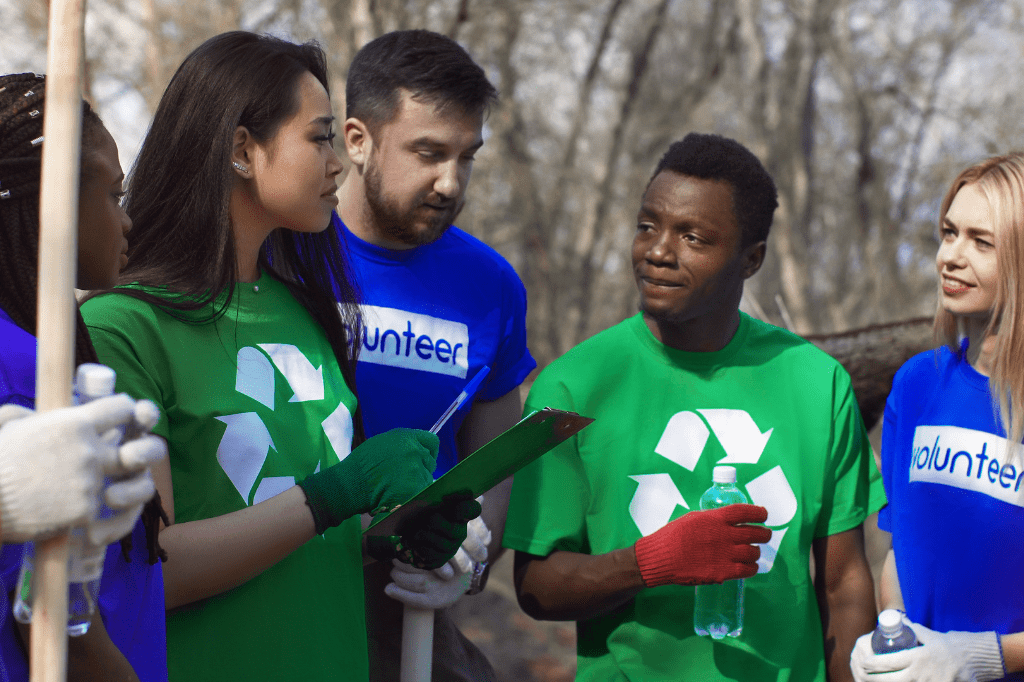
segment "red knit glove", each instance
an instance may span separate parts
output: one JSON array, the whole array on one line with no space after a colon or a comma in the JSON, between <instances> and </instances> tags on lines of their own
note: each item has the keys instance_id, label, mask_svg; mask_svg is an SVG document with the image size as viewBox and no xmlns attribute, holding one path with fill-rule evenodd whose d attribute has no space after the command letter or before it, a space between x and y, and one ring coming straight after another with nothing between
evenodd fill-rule
<instances>
[{"instance_id":1,"label":"red knit glove","mask_svg":"<svg viewBox=\"0 0 1024 682\"><path fill-rule=\"evenodd\" d=\"M650 587L668 584L691 585L721 583L727 580L750 577L756 574L760 548L751 545L769 542L772 530L762 527L741 524L762 523L767 519L767 510L763 507L747 504L734 504L717 509L689 512L635 543L636 558L645 586Z\"/></svg>"}]
</instances>

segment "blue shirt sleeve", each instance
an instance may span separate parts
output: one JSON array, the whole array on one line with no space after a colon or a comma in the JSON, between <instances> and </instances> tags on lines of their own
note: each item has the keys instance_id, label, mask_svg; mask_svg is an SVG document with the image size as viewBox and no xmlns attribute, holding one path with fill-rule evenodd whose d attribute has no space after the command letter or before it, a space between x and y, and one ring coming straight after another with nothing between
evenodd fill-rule
<instances>
[{"instance_id":1,"label":"blue shirt sleeve","mask_svg":"<svg viewBox=\"0 0 1024 682\"><path fill-rule=\"evenodd\" d=\"M0 405L10 403L29 408L34 408L36 361L36 340L34 336L17 326L5 312L0 309Z\"/></svg>"}]
</instances>

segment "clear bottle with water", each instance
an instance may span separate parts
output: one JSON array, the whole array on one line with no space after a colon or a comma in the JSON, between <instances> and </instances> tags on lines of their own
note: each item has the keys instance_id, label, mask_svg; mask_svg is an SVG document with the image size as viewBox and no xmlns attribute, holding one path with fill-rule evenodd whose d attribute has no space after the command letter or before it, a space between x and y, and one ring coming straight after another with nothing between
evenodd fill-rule
<instances>
[{"instance_id":1,"label":"clear bottle with water","mask_svg":"<svg viewBox=\"0 0 1024 682\"><path fill-rule=\"evenodd\" d=\"M67 632L71 636L80 636L88 631L92 615L96 610L103 565L107 547L98 547L90 543L86 528L75 528L70 531L68 577L69 587ZM116 373L108 367L93 363L86 363L79 366L76 376L74 402L78 405L113 394L116 381ZM12 610L15 619L24 624L30 623L32 619L34 560L34 547L32 543L26 543ZM109 516L113 513L101 500L99 517Z\"/></svg>"},{"instance_id":2,"label":"clear bottle with water","mask_svg":"<svg viewBox=\"0 0 1024 682\"><path fill-rule=\"evenodd\" d=\"M886 609L879 614L876 628L872 636L871 642L873 652L877 654L888 653L911 648L918 646L918 641L912 628L903 623L902 614L896 609Z\"/></svg>"},{"instance_id":3,"label":"clear bottle with water","mask_svg":"<svg viewBox=\"0 0 1024 682\"><path fill-rule=\"evenodd\" d=\"M737 637L742 633L744 608L744 579L726 581L722 584L700 585L695 587L694 629L697 635L710 636L714 639L722 639L727 636ZM736 469L731 466L716 466L713 471L713 485L701 497L699 505L700 510L714 509L737 503L748 503L747 496L736 487Z\"/></svg>"}]
</instances>

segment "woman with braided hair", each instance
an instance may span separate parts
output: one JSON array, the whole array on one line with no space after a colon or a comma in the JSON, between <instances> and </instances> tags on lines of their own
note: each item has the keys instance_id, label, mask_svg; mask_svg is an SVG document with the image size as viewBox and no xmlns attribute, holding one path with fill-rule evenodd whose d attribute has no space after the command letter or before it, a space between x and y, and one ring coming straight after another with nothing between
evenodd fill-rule
<instances>
[{"instance_id":1,"label":"woman with braided hair","mask_svg":"<svg viewBox=\"0 0 1024 682\"><path fill-rule=\"evenodd\" d=\"M32 407L34 400L39 229L39 197L41 170L42 128L46 86L44 77L30 73L0 76L0 402ZM156 527L163 513L157 496L145 506L143 516L130 534L107 549L98 614L87 634L69 641L69 679L123 679L166 680L163 586ZM120 204L123 177L114 140L90 106L83 102L77 286L82 289L112 287L125 260L126 234L132 225ZM0 661L9 679L27 679L26 638L19 642L11 612L6 608L0 638ZM14 587L21 561L22 545L5 545L0 560L1 577L6 590ZM76 314L75 363L99 362L80 314Z\"/></svg>"}]
</instances>

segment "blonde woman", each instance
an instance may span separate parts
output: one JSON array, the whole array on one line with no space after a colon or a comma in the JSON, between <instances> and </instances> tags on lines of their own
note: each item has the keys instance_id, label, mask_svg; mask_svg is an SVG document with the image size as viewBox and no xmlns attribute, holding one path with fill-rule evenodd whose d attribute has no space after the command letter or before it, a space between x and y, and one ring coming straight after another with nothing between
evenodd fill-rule
<instances>
[{"instance_id":1,"label":"blonde woman","mask_svg":"<svg viewBox=\"0 0 1024 682\"><path fill-rule=\"evenodd\" d=\"M889 505L879 512L879 527L892 533L892 544L880 581L881 607L901 609L922 646L894 653L873 655L868 634L859 639L851 661L855 679L878 682L1024 679L1024 542L1024 460L1021 444L1024 431L1024 153L1013 153L984 160L959 173L941 203L940 240L936 263L941 285L934 329L943 346L910 359L898 372L886 405L882 441L882 470Z\"/></svg>"}]
</instances>

